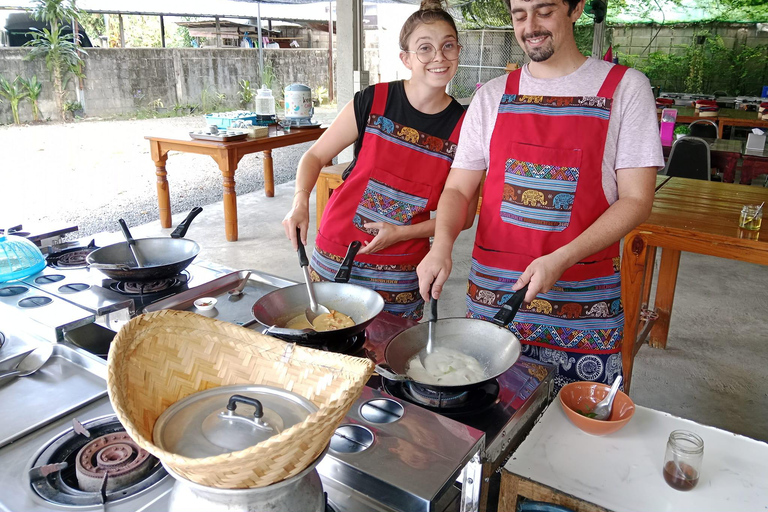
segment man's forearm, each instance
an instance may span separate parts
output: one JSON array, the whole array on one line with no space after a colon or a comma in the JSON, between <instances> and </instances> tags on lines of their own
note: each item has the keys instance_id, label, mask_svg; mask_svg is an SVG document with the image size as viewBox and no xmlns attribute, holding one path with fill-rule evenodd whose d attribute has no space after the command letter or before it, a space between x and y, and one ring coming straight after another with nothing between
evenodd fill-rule
<instances>
[{"instance_id":1,"label":"man's forearm","mask_svg":"<svg viewBox=\"0 0 768 512\"><path fill-rule=\"evenodd\" d=\"M587 257L604 249L622 238L637 226L647 219L650 214L652 202L633 197L619 199L612 205L585 231L571 242L558 250L566 257L570 267Z\"/></svg>"}]
</instances>

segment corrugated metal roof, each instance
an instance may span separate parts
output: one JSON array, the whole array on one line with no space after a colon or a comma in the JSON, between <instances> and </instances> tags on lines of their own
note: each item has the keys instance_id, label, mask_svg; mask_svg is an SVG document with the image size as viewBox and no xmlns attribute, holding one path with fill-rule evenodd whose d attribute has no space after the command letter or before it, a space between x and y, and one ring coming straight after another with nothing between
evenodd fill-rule
<instances>
[{"instance_id":1,"label":"corrugated metal roof","mask_svg":"<svg viewBox=\"0 0 768 512\"><path fill-rule=\"evenodd\" d=\"M262 18L288 19L312 21L328 19L327 9L330 2L318 2L314 0L239 0L185 0L181 3L177 0L77 0L77 6L84 11L113 14L134 14L199 17L225 17L256 18L260 6ZM0 9L12 9L27 10L33 7L33 0L0 0ZM389 3L418 4L418 0L369 0L364 3Z\"/></svg>"}]
</instances>

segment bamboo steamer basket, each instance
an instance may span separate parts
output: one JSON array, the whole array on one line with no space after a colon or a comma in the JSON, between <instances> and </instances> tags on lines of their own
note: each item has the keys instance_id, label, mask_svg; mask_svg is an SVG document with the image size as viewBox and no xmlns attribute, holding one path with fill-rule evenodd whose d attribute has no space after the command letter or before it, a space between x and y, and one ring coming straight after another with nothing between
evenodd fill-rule
<instances>
[{"instance_id":1,"label":"bamboo steamer basket","mask_svg":"<svg viewBox=\"0 0 768 512\"><path fill-rule=\"evenodd\" d=\"M134 318L123 327L112 342L108 358L108 393L117 417L133 440L141 447L157 457L179 475L201 485L229 489L264 487L296 475L309 466L326 448L334 432L360 394L373 370L373 363L367 359L311 349L287 343L242 327L183 311L162 310ZM154 425L160 414L172 404L194 393L215 387L236 384L257 384L274 386L294 392L312 401L319 410L281 433L246 449L204 458L190 458L162 450L152 442Z\"/></svg>"}]
</instances>

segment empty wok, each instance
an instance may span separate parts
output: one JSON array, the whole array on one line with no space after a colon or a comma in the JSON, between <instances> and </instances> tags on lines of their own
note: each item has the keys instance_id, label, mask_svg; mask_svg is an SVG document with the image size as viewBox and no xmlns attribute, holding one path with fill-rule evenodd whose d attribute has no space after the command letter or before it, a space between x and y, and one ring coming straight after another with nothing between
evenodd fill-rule
<instances>
[{"instance_id":1,"label":"empty wok","mask_svg":"<svg viewBox=\"0 0 768 512\"><path fill-rule=\"evenodd\" d=\"M135 243L136 249L142 256L144 267L138 267L127 242L122 242L103 247L88 254L86 260L90 267L98 269L110 278L123 281L144 281L157 280L176 276L189 265L200 252L200 247L196 242L183 238L192 220L201 212L202 208L196 207L189 213L187 217L174 231L169 238L161 237L137 239Z\"/></svg>"},{"instance_id":2,"label":"empty wok","mask_svg":"<svg viewBox=\"0 0 768 512\"><path fill-rule=\"evenodd\" d=\"M413 379L407 375L409 360L426 347L428 336L428 323L421 323L407 329L396 336L390 341L385 350L386 364L378 364L375 371L382 376L391 380L410 380L433 390L453 392L477 387L507 371L519 358L521 351L520 341L506 326L511 322L521 305L528 287L517 291L504 303L492 322L477 319L461 318L441 318L436 325L435 347L453 349L477 359L485 369L483 379L461 385L438 385Z\"/></svg>"}]
</instances>

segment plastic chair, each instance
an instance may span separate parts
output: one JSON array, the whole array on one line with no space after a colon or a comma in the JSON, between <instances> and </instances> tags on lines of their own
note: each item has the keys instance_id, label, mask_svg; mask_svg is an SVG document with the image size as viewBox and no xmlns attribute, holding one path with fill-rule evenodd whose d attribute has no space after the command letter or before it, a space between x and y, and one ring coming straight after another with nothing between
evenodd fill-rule
<instances>
[{"instance_id":1,"label":"plastic chair","mask_svg":"<svg viewBox=\"0 0 768 512\"><path fill-rule=\"evenodd\" d=\"M673 145L664 172L667 176L706 180L711 181L710 160L710 151L708 143L703 139L696 137L687 136L676 140Z\"/></svg>"},{"instance_id":2,"label":"plastic chair","mask_svg":"<svg viewBox=\"0 0 768 512\"><path fill-rule=\"evenodd\" d=\"M692 122L689 126L690 132L690 136L696 137L717 139L719 134L718 125L714 121L708 120L699 120Z\"/></svg>"}]
</instances>

